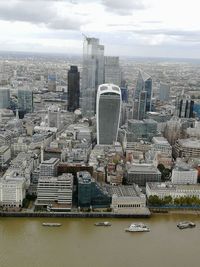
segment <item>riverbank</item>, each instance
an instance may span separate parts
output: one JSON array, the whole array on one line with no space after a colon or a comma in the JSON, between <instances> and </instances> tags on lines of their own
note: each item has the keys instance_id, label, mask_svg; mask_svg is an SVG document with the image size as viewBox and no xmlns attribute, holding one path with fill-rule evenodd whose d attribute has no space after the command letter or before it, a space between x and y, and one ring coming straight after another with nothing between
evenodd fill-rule
<instances>
[{"instance_id":1,"label":"riverbank","mask_svg":"<svg viewBox=\"0 0 200 267\"><path fill-rule=\"evenodd\" d=\"M122 213L102 212L0 212L0 217L47 217L58 218L56 217L63 218L148 218L151 216L151 212L147 210L146 212L140 213Z\"/></svg>"},{"instance_id":2,"label":"riverbank","mask_svg":"<svg viewBox=\"0 0 200 267\"><path fill-rule=\"evenodd\" d=\"M195 209L197 210L193 209L170 209L154 208L150 208L150 210L151 214L155 214L153 215L160 214L180 214L185 215L183 214L188 215L186 214L196 215L200 216L200 209Z\"/></svg>"}]
</instances>

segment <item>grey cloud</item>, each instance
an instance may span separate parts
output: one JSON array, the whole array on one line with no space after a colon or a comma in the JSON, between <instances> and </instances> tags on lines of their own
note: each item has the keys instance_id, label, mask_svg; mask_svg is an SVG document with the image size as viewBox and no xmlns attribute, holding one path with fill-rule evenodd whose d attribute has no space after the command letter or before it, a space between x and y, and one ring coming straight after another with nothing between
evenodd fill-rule
<instances>
[{"instance_id":1,"label":"grey cloud","mask_svg":"<svg viewBox=\"0 0 200 267\"><path fill-rule=\"evenodd\" d=\"M71 16L61 17L58 14L54 5L57 2L64 1L62 0L46 0L38 1L40 0L29 1L21 0L19 1L11 0L8 2L0 2L0 20L13 21L20 21L27 22L35 24L43 24L50 28L57 29L62 29L79 30L81 25L82 25L83 21L80 17L72 18Z\"/></svg>"},{"instance_id":2,"label":"grey cloud","mask_svg":"<svg viewBox=\"0 0 200 267\"><path fill-rule=\"evenodd\" d=\"M102 0L102 4L107 8L105 9L111 12L116 13L120 15L131 15L134 10L140 9L144 9L145 7L145 6L141 0L131 0L127 1L117 0Z\"/></svg>"}]
</instances>

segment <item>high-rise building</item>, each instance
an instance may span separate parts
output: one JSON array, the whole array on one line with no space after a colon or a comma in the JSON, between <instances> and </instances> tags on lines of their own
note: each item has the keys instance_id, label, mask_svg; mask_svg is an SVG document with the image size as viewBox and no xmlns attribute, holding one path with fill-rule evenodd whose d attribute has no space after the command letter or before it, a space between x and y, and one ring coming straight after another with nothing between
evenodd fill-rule
<instances>
[{"instance_id":1,"label":"high-rise building","mask_svg":"<svg viewBox=\"0 0 200 267\"><path fill-rule=\"evenodd\" d=\"M190 96L185 94L183 91L181 95L177 97L176 106L177 116L180 118L192 118L193 116L194 101L192 101Z\"/></svg>"},{"instance_id":2,"label":"high-rise building","mask_svg":"<svg viewBox=\"0 0 200 267\"><path fill-rule=\"evenodd\" d=\"M113 142L117 141L119 124L120 120L121 104L121 91L119 87L115 85L111 84L103 84L99 86L97 94L96 117L97 115L97 144L107 145L111 145L114 143Z\"/></svg>"},{"instance_id":3,"label":"high-rise building","mask_svg":"<svg viewBox=\"0 0 200 267\"><path fill-rule=\"evenodd\" d=\"M99 44L99 39L95 38L91 38L85 37L83 47L83 62L82 81L81 90L83 90L89 88L98 88L96 87L104 82L104 46Z\"/></svg>"},{"instance_id":4,"label":"high-rise building","mask_svg":"<svg viewBox=\"0 0 200 267\"><path fill-rule=\"evenodd\" d=\"M80 90L80 74L78 71L78 67L76 66L71 66L69 71L68 72L68 111L73 112L78 108L79 108L79 104Z\"/></svg>"},{"instance_id":5,"label":"high-rise building","mask_svg":"<svg viewBox=\"0 0 200 267\"><path fill-rule=\"evenodd\" d=\"M33 111L33 94L32 90L24 89L18 89L18 107L20 114L24 114L22 115L23 118L23 115L27 113L32 113Z\"/></svg>"},{"instance_id":6,"label":"high-rise building","mask_svg":"<svg viewBox=\"0 0 200 267\"><path fill-rule=\"evenodd\" d=\"M82 91L81 107L83 116L89 117L93 117L95 114L96 93L96 89L94 88L88 88Z\"/></svg>"},{"instance_id":7,"label":"high-rise building","mask_svg":"<svg viewBox=\"0 0 200 267\"><path fill-rule=\"evenodd\" d=\"M144 72L140 71L139 72L135 93L134 102L134 119L144 119L145 115L146 112L151 111L152 92L152 80L151 76Z\"/></svg>"},{"instance_id":8,"label":"high-rise building","mask_svg":"<svg viewBox=\"0 0 200 267\"><path fill-rule=\"evenodd\" d=\"M48 75L48 90L51 91L56 91L56 73L52 72L49 72Z\"/></svg>"},{"instance_id":9,"label":"high-rise building","mask_svg":"<svg viewBox=\"0 0 200 267\"><path fill-rule=\"evenodd\" d=\"M107 56L105 58L105 83L109 83L116 84L118 86L122 85L121 84L121 71L119 63L119 57Z\"/></svg>"},{"instance_id":10,"label":"high-rise building","mask_svg":"<svg viewBox=\"0 0 200 267\"><path fill-rule=\"evenodd\" d=\"M96 100L96 93L98 86L99 85L104 83L104 46L99 44L99 39L85 37L83 47L83 68L82 72L81 93L81 107L83 111L83 115L87 115L89 114L85 114L83 106L87 106L89 104L94 103L94 110L90 110L91 115L95 114ZM86 95L89 93L89 95L88 99L85 96L85 92L83 92L87 89L92 92L91 93L87 92ZM87 104L87 99L90 102L88 103ZM93 90L94 92L94 99L93 96Z\"/></svg>"},{"instance_id":11,"label":"high-rise building","mask_svg":"<svg viewBox=\"0 0 200 267\"><path fill-rule=\"evenodd\" d=\"M170 92L170 86L168 84L160 83L159 90L159 100L163 101L167 101L169 100Z\"/></svg>"},{"instance_id":12,"label":"high-rise building","mask_svg":"<svg viewBox=\"0 0 200 267\"><path fill-rule=\"evenodd\" d=\"M10 89L6 88L0 88L0 109L6 109L10 107Z\"/></svg>"}]
</instances>

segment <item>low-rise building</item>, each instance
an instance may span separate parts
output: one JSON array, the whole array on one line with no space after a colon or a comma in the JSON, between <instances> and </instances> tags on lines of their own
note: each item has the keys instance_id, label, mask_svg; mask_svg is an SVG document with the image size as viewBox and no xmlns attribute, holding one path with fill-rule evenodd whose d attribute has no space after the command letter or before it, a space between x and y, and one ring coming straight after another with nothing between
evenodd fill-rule
<instances>
[{"instance_id":1,"label":"low-rise building","mask_svg":"<svg viewBox=\"0 0 200 267\"><path fill-rule=\"evenodd\" d=\"M196 139L189 138L187 139L181 139L177 140L174 146L173 147L173 156L176 158L180 157L181 158L196 158L200 157L200 140Z\"/></svg>"},{"instance_id":2,"label":"low-rise building","mask_svg":"<svg viewBox=\"0 0 200 267\"><path fill-rule=\"evenodd\" d=\"M162 183L158 182L160 183L147 183L146 186L146 194L148 199L151 196L157 196L162 199L167 196L171 196L173 200L176 198L184 197L186 196L190 197L194 196L200 198L200 186L199 184L193 185L176 185L171 183L171 182Z\"/></svg>"},{"instance_id":3,"label":"low-rise building","mask_svg":"<svg viewBox=\"0 0 200 267\"><path fill-rule=\"evenodd\" d=\"M154 165L150 164L133 164L127 168L126 183L130 185L136 183L134 184L138 184L140 186L145 186L147 182L160 182L161 180L161 174L160 172Z\"/></svg>"},{"instance_id":4,"label":"low-rise building","mask_svg":"<svg viewBox=\"0 0 200 267\"><path fill-rule=\"evenodd\" d=\"M137 185L133 184L132 186L123 186L125 185L117 186L106 186L107 190L112 197L112 202L111 206L114 212L119 213L138 213L144 211L146 207L146 196L142 193L140 189Z\"/></svg>"},{"instance_id":5,"label":"low-rise building","mask_svg":"<svg viewBox=\"0 0 200 267\"><path fill-rule=\"evenodd\" d=\"M52 209L66 209L71 210L72 204L73 182L73 175L71 174L62 174L61 176L55 177L40 177L38 182L37 193L37 206L48 206Z\"/></svg>"},{"instance_id":6,"label":"low-rise building","mask_svg":"<svg viewBox=\"0 0 200 267\"><path fill-rule=\"evenodd\" d=\"M171 180L173 184L196 184L197 182L198 177L198 173L197 169L193 168L189 165L183 162L178 162L172 171L172 173Z\"/></svg>"}]
</instances>

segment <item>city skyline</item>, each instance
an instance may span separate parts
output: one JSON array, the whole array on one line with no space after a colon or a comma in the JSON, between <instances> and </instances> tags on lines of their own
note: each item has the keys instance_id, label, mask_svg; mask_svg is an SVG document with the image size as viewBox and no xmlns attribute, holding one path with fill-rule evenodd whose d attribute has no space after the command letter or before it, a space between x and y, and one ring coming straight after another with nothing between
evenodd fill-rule
<instances>
[{"instance_id":1,"label":"city skyline","mask_svg":"<svg viewBox=\"0 0 200 267\"><path fill-rule=\"evenodd\" d=\"M94 36L100 39L106 48L105 55L156 57L199 58L198 51L200 40L200 19L198 15L199 5L195 0L188 2L184 2L180 0L174 1L170 0L164 3L157 0L141 0L124 2L116 0L76 0L37 0L33 2L22 0L12 0L8 2L1 0L0 7L0 21L1 25L0 34L0 51L23 51L76 54L82 54L82 33L90 37Z\"/></svg>"}]
</instances>

